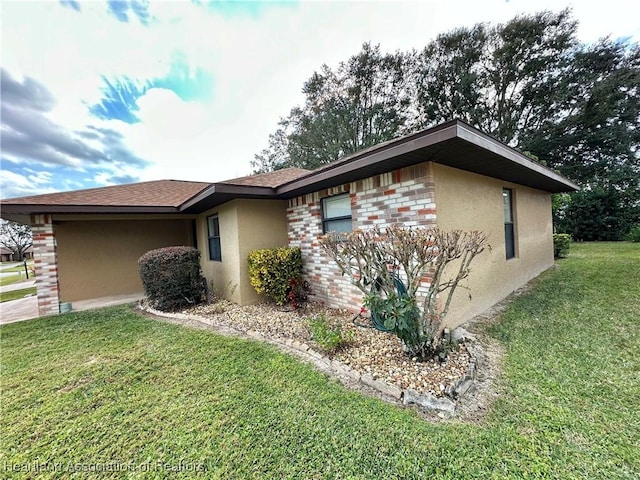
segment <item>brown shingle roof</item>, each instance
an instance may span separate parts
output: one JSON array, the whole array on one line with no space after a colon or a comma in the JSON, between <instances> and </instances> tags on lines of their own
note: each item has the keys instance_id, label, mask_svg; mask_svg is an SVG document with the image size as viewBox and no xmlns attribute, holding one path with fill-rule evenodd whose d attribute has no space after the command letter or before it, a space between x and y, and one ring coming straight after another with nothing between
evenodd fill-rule
<instances>
[{"instance_id":1,"label":"brown shingle roof","mask_svg":"<svg viewBox=\"0 0 640 480\"><path fill-rule=\"evenodd\" d=\"M155 180L155 181L80 190L6 199L2 200L2 213L15 214L50 213L176 213L180 211L180 206L211 186L211 183L197 182L188 182L176 180Z\"/></svg>"},{"instance_id":2,"label":"brown shingle roof","mask_svg":"<svg viewBox=\"0 0 640 480\"><path fill-rule=\"evenodd\" d=\"M563 192L579 189L577 185L546 167L533 161L519 152L459 120L454 120L413 134L382 143L312 171L298 168L290 168L213 183L165 180L1 200L2 211L10 214L55 213L199 213L231 200L239 198L260 199L286 199L395 170L426 161L431 161L456 168L550 192Z\"/></svg>"},{"instance_id":3,"label":"brown shingle roof","mask_svg":"<svg viewBox=\"0 0 640 480\"><path fill-rule=\"evenodd\" d=\"M274 188L280 185L302 177L312 172L313 171L300 168L291 167L283 169L265 173L251 175L223 181L217 183L232 185L253 186Z\"/></svg>"},{"instance_id":4,"label":"brown shingle roof","mask_svg":"<svg viewBox=\"0 0 640 480\"><path fill-rule=\"evenodd\" d=\"M211 185L210 183L169 180L154 181L79 190L6 199L2 199L3 206L14 205L24 205L35 206L39 205L54 206L139 207L164 207L177 208L184 203Z\"/></svg>"}]
</instances>

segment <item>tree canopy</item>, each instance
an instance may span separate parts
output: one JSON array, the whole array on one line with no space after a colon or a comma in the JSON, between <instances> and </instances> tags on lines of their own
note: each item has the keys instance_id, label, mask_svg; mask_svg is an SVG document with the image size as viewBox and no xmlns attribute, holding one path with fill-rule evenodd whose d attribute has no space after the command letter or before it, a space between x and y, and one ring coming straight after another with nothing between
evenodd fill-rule
<instances>
[{"instance_id":1,"label":"tree canopy","mask_svg":"<svg viewBox=\"0 0 640 480\"><path fill-rule=\"evenodd\" d=\"M360 52L333 68L324 65L303 85L304 105L294 107L270 137L268 147L254 157L253 167L257 173L293 166L312 169L381 142L455 118L464 120L507 144L531 154L580 185L582 192L556 199L556 229L572 234L577 239L619 239L635 224L640 223L640 47L626 40L604 38L593 44L580 43L576 36L577 23L569 10L518 16L503 24L479 24L440 34L419 51L383 53L379 45L364 44ZM592 211L603 211L595 225L592 221ZM604 222L602 217L617 218L616 222Z\"/></svg>"},{"instance_id":2,"label":"tree canopy","mask_svg":"<svg viewBox=\"0 0 640 480\"><path fill-rule=\"evenodd\" d=\"M19 261L23 259L28 248L32 246L32 232L30 226L4 220L0 220L0 245L10 250L13 254L15 259Z\"/></svg>"},{"instance_id":3,"label":"tree canopy","mask_svg":"<svg viewBox=\"0 0 640 480\"><path fill-rule=\"evenodd\" d=\"M412 54L399 53L383 54L379 47L366 43L360 52L342 63L334 71L325 64L306 81L302 90L306 97L304 106L293 108L288 117L281 119L277 131L270 135L268 148L256 155L253 165L257 173L294 166L302 168L314 168L400 135L409 130L414 116L411 111L413 94L411 78Z\"/></svg>"}]
</instances>

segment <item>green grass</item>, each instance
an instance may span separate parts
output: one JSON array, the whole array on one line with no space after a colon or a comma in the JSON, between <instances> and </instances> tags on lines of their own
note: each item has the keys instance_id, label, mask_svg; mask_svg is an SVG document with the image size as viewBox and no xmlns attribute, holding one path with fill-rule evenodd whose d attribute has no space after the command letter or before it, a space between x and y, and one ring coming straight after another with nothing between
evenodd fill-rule
<instances>
[{"instance_id":1,"label":"green grass","mask_svg":"<svg viewBox=\"0 0 640 480\"><path fill-rule=\"evenodd\" d=\"M36 278L33 274L34 263L33 260L29 260L27 264L29 271L29 279L26 278L24 267L22 263L10 268L4 268L0 269L0 270L4 275L0 276L0 286L10 285L21 281L25 281ZM0 265L10 264L14 264L17 262L4 262ZM14 273L14 275L5 275L8 273Z\"/></svg>"},{"instance_id":2,"label":"green grass","mask_svg":"<svg viewBox=\"0 0 640 480\"><path fill-rule=\"evenodd\" d=\"M26 281L26 278L24 274L22 275L16 272L11 272L15 274L11 275L3 275L0 279L0 286L10 285L21 281Z\"/></svg>"},{"instance_id":3,"label":"green grass","mask_svg":"<svg viewBox=\"0 0 640 480\"><path fill-rule=\"evenodd\" d=\"M72 468L132 468L129 472L80 473L79 478L444 478L456 479L549 478L639 478L640 406L639 270L640 244L575 244L557 269L544 274L530 293L519 298L489 331L505 344L503 394L482 424L428 423L413 413L355 393L269 346L176 326L141 317L126 307L65 314L1 327L2 375L0 469L2 478L34 478L33 472L6 472L12 468L34 468L35 462L50 468L37 478L61 478ZM165 469L192 469L202 465L206 472L170 472Z\"/></svg>"},{"instance_id":4,"label":"green grass","mask_svg":"<svg viewBox=\"0 0 640 480\"><path fill-rule=\"evenodd\" d=\"M16 265L10 268L2 268L1 271L6 273L9 272L20 272L24 273L24 264L21 262ZM28 260L27 262L27 266L30 270L34 268L34 261L32 260ZM8 262L6 263L13 264L18 263L16 262Z\"/></svg>"},{"instance_id":5,"label":"green grass","mask_svg":"<svg viewBox=\"0 0 640 480\"><path fill-rule=\"evenodd\" d=\"M7 292L0 292L0 303L3 302L24 298L25 296L32 295L36 295L36 287L35 287L24 288L26 289L15 290Z\"/></svg>"}]
</instances>

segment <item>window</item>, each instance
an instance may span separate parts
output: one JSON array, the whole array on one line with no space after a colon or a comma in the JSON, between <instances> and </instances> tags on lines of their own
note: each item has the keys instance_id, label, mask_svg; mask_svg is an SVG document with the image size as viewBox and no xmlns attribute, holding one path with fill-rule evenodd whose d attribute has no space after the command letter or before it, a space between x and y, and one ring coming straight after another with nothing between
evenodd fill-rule
<instances>
[{"instance_id":1,"label":"window","mask_svg":"<svg viewBox=\"0 0 640 480\"><path fill-rule=\"evenodd\" d=\"M340 233L347 233L352 231L351 205L349 193L331 197L323 198L321 202L322 207L323 229L323 233L333 232Z\"/></svg>"},{"instance_id":2,"label":"window","mask_svg":"<svg viewBox=\"0 0 640 480\"><path fill-rule=\"evenodd\" d=\"M209 254L210 260L217 261L221 261L221 253L220 234L218 214L207 217L208 234Z\"/></svg>"},{"instance_id":3,"label":"window","mask_svg":"<svg viewBox=\"0 0 640 480\"><path fill-rule=\"evenodd\" d=\"M504 214L505 236L506 259L515 258L515 234L513 210L513 191L510 189L503 189L503 206Z\"/></svg>"}]
</instances>

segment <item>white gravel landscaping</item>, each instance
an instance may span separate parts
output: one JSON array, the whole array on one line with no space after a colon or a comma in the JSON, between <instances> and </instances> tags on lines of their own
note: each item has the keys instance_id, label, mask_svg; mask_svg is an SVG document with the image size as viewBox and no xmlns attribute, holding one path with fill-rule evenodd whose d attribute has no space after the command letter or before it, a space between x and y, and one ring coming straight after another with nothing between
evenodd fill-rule
<instances>
[{"instance_id":1,"label":"white gravel landscaping","mask_svg":"<svg viewBox=\"0 0 640 480\"><path fill-rule=\"evenodd\" d=\"M239 306L221 299L212 304L197 306L182 313L206 318L213 324L227 327L243 332L257 332L266 337L284 340L288 339L310 345L313 350L323 353L320 347L313 341L308 321L318 315L324 315L333 327L340 326L343 332L352 332L353 341L349 345L330 355L331 359L339 362L362 375L368 374L375 380L379 380L403 390L411 389L419 393L443 397L448 386L463 378L470 365L471 357L463 343L458 350L450 352L446 360L442 363L437 359L426 362L419 362L403 354L400 340L395 335L378 331L374 329L357 326L352 322L354 314L350 312L325 308L316 304L310 304L296 312L286 307L280 307L270 304L261 304L249 306ZM365 319L359 319L358 323L365 323Z\"/></svg>"}]
</instances>

